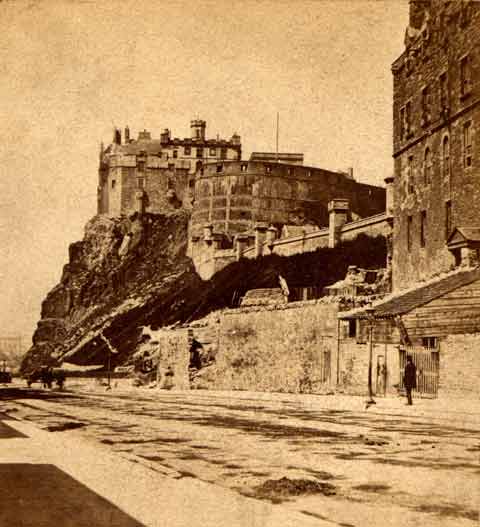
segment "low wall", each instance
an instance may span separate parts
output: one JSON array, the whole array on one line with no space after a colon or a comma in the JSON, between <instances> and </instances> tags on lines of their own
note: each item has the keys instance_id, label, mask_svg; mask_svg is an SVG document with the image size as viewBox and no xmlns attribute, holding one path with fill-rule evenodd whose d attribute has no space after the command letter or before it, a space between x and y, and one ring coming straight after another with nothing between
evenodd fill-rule
<instances>
[{"instance_id":1,"label":"low wall","mask_svg":"<svg viewBox=\"0 0 480 527\"><path fill-rule=\"evenodd\" d=\"M250 390L261 391L321 393L336 380L335 360L337 317L338 308L336 304L322 304L316 301L290 303L284 306L243 308L223 312L219 322L218 349L215 359L215 368L204 380L202 387L223 390Z\"/></svg>"},{"instance_id":2,"label":"low wall","mask_svg":"<svg viewBox=\"0 0 480 527\"><path fill-rule=\"evenodd\" d=\"M382 213L370 217L357 220L346 224L342 227L340 237L341 235L341 241L353 240L361 234L366 234L373 237L375 236L382 235L386 237L389 233L391 229L390 225L388 222L386 213Z\"/></svg>"}]
</instances>

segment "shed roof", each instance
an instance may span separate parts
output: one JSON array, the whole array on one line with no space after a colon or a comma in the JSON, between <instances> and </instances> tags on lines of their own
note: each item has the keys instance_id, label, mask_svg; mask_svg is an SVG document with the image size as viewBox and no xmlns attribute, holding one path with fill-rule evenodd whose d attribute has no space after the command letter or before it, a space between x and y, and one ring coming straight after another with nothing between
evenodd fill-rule
<instances>
[{"instance_id":1,"label":"shed roof","mask_svg":"<svg viewBox=\"0 0 480 527\"><path fill-rule=\"evenodd\" d=\"M464 227L460 226L456 227L450 235L447 241L447 245L451 245L462 241L469 242L480 242L480 227Z\"/></svg>"},{"instance_id":2,"label":"shed roof","mask_svg":"<svg viewBox=\"0 0 480 527\"><path fill-rule=\"evenodd\" d=\"M419 287L403 292L372 305L374 312L375 318L386 318L393 317L404 314L452 291L480 279L480 267L474 269L460 270L453 273L442 278L433 280ZM368 314L365 308L353 310L338 314L340 319L350 319L367 318Z\"/></svg>"}]
</instances>

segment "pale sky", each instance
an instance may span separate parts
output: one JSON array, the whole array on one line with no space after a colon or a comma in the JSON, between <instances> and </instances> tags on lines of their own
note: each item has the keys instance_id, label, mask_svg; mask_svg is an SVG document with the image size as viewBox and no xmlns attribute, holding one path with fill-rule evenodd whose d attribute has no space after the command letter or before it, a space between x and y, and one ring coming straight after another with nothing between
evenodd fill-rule
<instances>
[{"instance_id":1,"label":"pale sky","mask_svg":"<svg viewBox=\"0 0 480 527\"><path fill-rule=\"evenodd\" d=\"M392 171L392 88L391 63L401 54L408 15L408 0L365 1L361 0L274 0L149 1L110 0L106 1L0 0L0 111L3 139L0 143L0 274L1 336L20 334L30 337L39 318L42 298L57 284L68 257L68 245L82 238L85 223L95 214L99 143L111 141L113 126L129 126L134 136L145 127L158 139L161 129L169 127L175 137L188 137L190 118L198 117L207 120L207 137L229 137L235 132L241 134L245 158L253 151L274 150L276 111L280 112L280 150L305 153L305 164L336 170L352 166L357 181L380 185Z\"/></svg>"}]
</instances>

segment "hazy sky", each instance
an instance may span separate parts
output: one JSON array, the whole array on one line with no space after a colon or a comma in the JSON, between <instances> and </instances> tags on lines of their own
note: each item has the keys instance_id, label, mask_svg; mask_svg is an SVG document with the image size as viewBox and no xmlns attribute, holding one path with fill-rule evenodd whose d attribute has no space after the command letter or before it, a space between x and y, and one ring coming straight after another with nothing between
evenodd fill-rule
<instances>
[{"instance_id":1,"label":"hazy sky","mask_svg":"<svg viewBox=\"0 0 480 527\"><path fill-rule=\"evenodd\" d=\"M188 136L190 118L197 117L207 120L207 136L230 137L235 131L241 135L245 157L253 150L274 149L276 111L280 112L280 150L304 152L306 164L337 170L353 166L357 180L379 185L392 171L392 79L389 65L402 52L404 31L408 20L408 0L256 1L251 0L129 1L5 0L0 3L0 111L3 139L0 143L0 292L2 335L31 335L39 318L42 298L59 281L70 243L82 238L85 222L95 214L99 142L111 142L113 125L129 126L135 137L139 129L147 128L157 138L162 128L169 127L175 136Z\"/></svg>"}]
</instances>

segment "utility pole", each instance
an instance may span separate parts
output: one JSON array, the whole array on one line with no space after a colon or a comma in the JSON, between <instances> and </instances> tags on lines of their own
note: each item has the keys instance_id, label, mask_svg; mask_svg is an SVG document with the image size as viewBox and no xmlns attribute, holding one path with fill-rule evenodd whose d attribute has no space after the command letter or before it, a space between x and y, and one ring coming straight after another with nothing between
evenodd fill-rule
<instances>
[{"instance_id":1,"label":"utility pole","mask_svg":"<svg viewBox=\"0 0 480 527\"><path fill-rule=\"evenodd\" d=\"M373 398L372 378L373 360L373 333L375 316L374 313L375 313L374 308L370 305L366 309L369 325L369 353L368 376L368 392L369 398L367 402L367 406L373 404L377 404Z\"/></svg>"}]
</instances>

